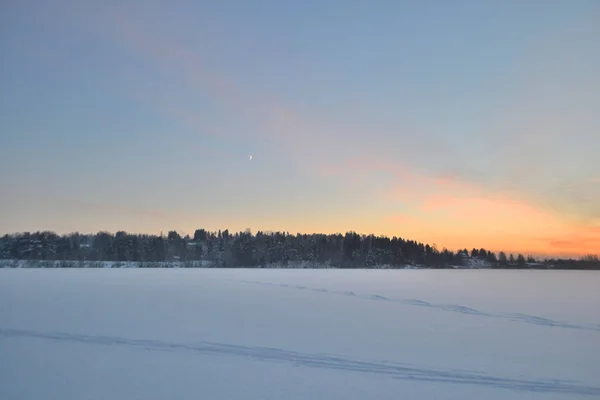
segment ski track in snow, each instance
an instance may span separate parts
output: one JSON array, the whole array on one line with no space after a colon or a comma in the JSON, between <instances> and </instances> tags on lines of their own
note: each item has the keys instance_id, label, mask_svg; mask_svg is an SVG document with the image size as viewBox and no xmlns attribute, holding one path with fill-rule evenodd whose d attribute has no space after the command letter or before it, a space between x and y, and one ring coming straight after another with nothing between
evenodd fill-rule
<instances>
[{"instance_id":1,"label":"ski track in snow","mask_svg":"<svg viewBox=\"0 0 600 400\"><path fill-rule=\"evenodd\" d=\"M593 331L600 332L600 324L594 325L580 325L561 321L557 321L541 317L529 315L521 313L505 314L488 313L464 306L458 305L434 304L426 301L415 299L400 299L390 298L376 294L362 295L349 291L328 290L323 288L309 288L305 286L297 286L285 284L279 284L268 282L240 280L231 280L242 283L293 288L300 290L308 290L336 295L349 296L367 300L388 301L407 305L432 308L446 311L491 318L508 320L513 322L526 323L542 326Z\"/></svg>"},{"instance_id":2,"label":"ski track in snow","mask_svg":"<svg viewBox=\"0 0 600 400\"><path fill-rule=\"evenodd\" d=\"M394 362L357 360L333 355L304 353L268 347L247 346L201 341L193 343L178 343L159 340L133 339L120 337L72 334L60 332L45 332L17 329L0 329L0 337L7 339L16 338L24 338L48 340L71 343L139 348L149 351L180 351L202 355L218 355L242 357L268 362L280 362L307 367L375 374L402 380L475 385L522 391L554 393L600 397L600 387L589 386L573 381L550 379L528 379L500 377L474 371L418 367L407 364Z\"/></svg>"}]
</instances>

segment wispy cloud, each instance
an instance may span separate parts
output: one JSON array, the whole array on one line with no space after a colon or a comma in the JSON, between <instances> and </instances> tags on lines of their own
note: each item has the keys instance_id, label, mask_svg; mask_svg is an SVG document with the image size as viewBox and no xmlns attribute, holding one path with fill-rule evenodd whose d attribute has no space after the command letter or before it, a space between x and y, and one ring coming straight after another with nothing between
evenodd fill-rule
<instances>
[{"instance_id":1,"label":"wispy cloud","mask_svg":"<svg viewBox=\"0 0 600 400\"><path fill-rule=\"evenodd\" d=\"M372 193L372 205L390 212L383 228L393 234L394 225L409 226L425 240L441 232L449 247L468 236L475 239L485 236L489 247L511 246L521 248L529 245L548 250L566 249L576 231L585 251L595 243L594 232L585 229L595 217L600 217L598 165L591 156L598 143L596 110L598 103L598 80L593 69L580 64L581 76L565 77L563 72L574 70L566 62L589 50L585 44L571 50L567 45L595 32L592 21L583 21L579 30L569 27L568 40L557 37L544 38L541 48L527 55L526 62L515 67L515 87L492 113L481 118L485 123L463 138L450 141L444 131L430 134L418 122L412 121L405 142L390 140L403 126L380 126L376 123L355 124L352 115L332 122L316 115L304 115L266 89L258 93L245 87L217 66L209 53L204 53L202 40L194 48L173 33L158 30L150 23L124 6L104 5L92 16L100 32L159 70L172 81L199 95L207 96L219 103L232 117L241 119L256 129L239 131L210 128L203 115L184 97L145 96L150 104L182 125L198 129L203 134L233 143L250 135L281 150L286 160L314 173L317 178L342 180L361 191ZM574 177L581 177L583 173L592 177L583 184L574 184ZM447 143L454 146L452 152L444 148ZM530 235L524 244L523 235ZM380 140L367 140L372 136Z\"/></svg>"},{"instance_id":2,"label":"wispy cloud","mask_svg":"<svg viewBox=\"0 0 600 400\"><path fill-rule=\"evenodd\" d=\"M600 119L597 111L600 106L600 77L596 72L600 67L596 43L600 36L597 13L584 18L566 19L560 30L553 30L532 43L527 53L520 60L512 72L513 87L488 117L488 124L482 127L485 147L476 164L465 160L458 174L461 179L476 182L480 185L490 187L498 186L517 191L534 201L576 218L581 222L600 216L600 207L596 200L600 195L599 188L590 184L594 181L582 179L588 176L597 176L600 172L600 163L596 162L596 150L600 144Z\"/></svg>"},{"instance_id":3,"label":"wispy cloud","mask_svg":"<svg viewBox=\"0 0 600 400\"><path fill-rule=\"evenodd\" d=\"M485 186L463 181L448 175L437 176L423 173L400 162L378 159L358 158L346 164L330 165L322 168L325 176L332 174L364 189L379 174L385 174L391 178L373 191L373 202L386 210L391 210L392 214L384 218L379 227L379 231L394 235L403 235L454 249L470 246L484 247L495 250L542 254L564 254L579 255L597 251L599 229L592 226L589 221L575 221L563 216L551 207L535 202L518 192L505 190L490 190ZM357 170L361 180L353 178Z\"/></svg>"},{"instance_id":4,"label":"wispy cloud","mask_svg":"<svg viewBox=\"0 0 600 400\"><path fill-rule=\"evenodd\" d=\"M192 48L175 35L156 32L155 27L124 7L104 6L93 16L99 31L104 35L134 54L145 59L149 65L161 71L172 81L201 97L208 97L217 102L227 114L231 115L230 119L242 121L246 128L233 130L215 126L211 127L207 121L204 110L200 111L193 106L189 98L184 98L175 94L171 97L149 91L142 85L137 99L184 126L197 129L201 136L214 138L234 144L241 139L278 146L289 155L288 159L303 164L309 154L324 154L318 150L336 144L340 132L334 132L324 124L302 117L274 94L266 90L256 91L243 86L233 78L222 73L209 54L204 54L200 48Z\"/></svg>"},{"instance_id":5,"label":"wispy cloud","mask_svg":"<svg viewBox=\"0 0 600 400\"><path fill-rule=\"evenodd\" d=\"M598 254L598 249L600 249L600 225L585 225L587 226L582 226L565 233L562 232L554 235L549 234L546 238L542 239L548 246L550 250L548 253L562 255L575 255Z\"/></svg>"}]
</instances>

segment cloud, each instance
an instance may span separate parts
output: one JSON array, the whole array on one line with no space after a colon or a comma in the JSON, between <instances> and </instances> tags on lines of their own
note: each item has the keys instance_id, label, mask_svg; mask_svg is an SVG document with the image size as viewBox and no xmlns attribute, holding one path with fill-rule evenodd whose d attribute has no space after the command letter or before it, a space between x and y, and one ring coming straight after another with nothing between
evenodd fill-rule
<instances>
[{"instance_id":1,"label":"cloud","mask_svg":"<svg viewBox=\"0 0 600 400\"><path fill-rule=\"evenodd\" d=\"M463 179L489 187L499 186L520 192L532 200L583 221L600 216L600 204L594 200L600 198L600 190L591 184L594 176L600 175L600 163L596 162L596 150L600 145L600 120L596 112L600 106L600 77L596 72L600 67L600 59L596 44L600 38L600 26L597 22L597 12L585 17L565 18L563 26L541 37L530 45L526 54L515 64L511 78L512 88L495 110L488 115L488 124L482 127L482 137L486 147L483 153L487 159L479 157L475 163L466 160L459 169L458 175Z\"/></svg>"},{"instance_id":2,"label":"cloud","mask_svg":"<svg viewBox=\"0 0 600 400\"><path fill-rule=\"evenodd\" d=\"M331 164L323 167L323 174L347 180L362 190L372 190L374 206L392 212L383 218L378 228L380 232L394 236L401 236L454 249L472 246L483 247L497 251L520 252L527 254L581 255L597 251L600 228L594 227L587 221L583 222L570 219L543 203L537 203L515 191L498 189L490 190L485 186L463 181L451 175L431 175L400 162L378 158L362 157L345 163ZM387 175L390 179L374 189L371 184L379 174ZM360 181L353 177L359 170Z\"/></svg>"},{"instance_id":3,"label":"cloud","mask_svg":"<svg viewBox=\"0 0 600 400\"><path fill-rule=\"evenodd\" d=\"M512 90L498 106L478 119L485 122L451 141L447 132L427 132L427 122L410 119L410 124L382 126L379 121L363 121L359 125L351 115L334 122L314 115L302 115L266 90L259 92L249 90L219 68L202 40L196 40L193 48L164 26L161 13L155 11L151 19L144 17L144 6L132 12L124 7L99 6L102 12L93 14L98 29L135 55L143 58L173 81L195 93L214 98L234 119L240 119L257 129L242 131L230 131L217 128L207 129L208 123L189 100L176 95L171 98L148 100L160 111L169 115L181 124L233 143L250 135L258 142L270 145L285 154L285 160L315 173L317 178L345 181L347 185L372 194L372 205L394 215L386 220L391 233L394 219L402 215L403 223L425 239L439 234L451 244L454 237L484 238L492 246L565 248L569 235L581 229L582 244L592 235L584 227L600 215L598 165L594 151L600 137L592 132L597 132L598 79L593 66L572 63L567 60L587 60L586 53L594 43L586 37L598 37L592 21L579 21L568 28L567 33L545 38L543 43L537 43L515 67ZM550 237L536 240L548 231L556 232ZM570 49L569 43L585 43ZM584 184L575 184L586 177L591 176ZM581 75L570 74L580 69ZM402 134L402 141L393 139Z\"/></svg>"},{"instance_id":4,"label":"cloud","mask_svg":"<svg viewBox=\"0 0 600 400\"><path fill-rule=\"evenodd\" d=\"M600 226L598 225L589 226L582 226L567 233L559 237L544 238L549 246L555 254L573 254L577 255L594 254L598 254L598 249L600 249Z\"/></svg>"},{"instance_id":5,"label":"cloud","mask_svg":"<svg viewBox=\"0 0 600 400\"><path fill-rule=\"evenodd\" d=\"M190 46L185 39L166 29L168 25L159 12L149 18L142 8L136 9L126 5L116 6L105 5L93 10L93 20L97 31L132 54L145 60L150 68L159 70L172 85L177 86L177 90L169 88L153 91L146 82L140 82L135 89L139 91L138 95L129 95L182 125L198 131L200 137L208 137L232 144L245 140L255 143L259 146L271 146L288 155L287 160L306 167L311 168L306 161L307 157L322 158L334 148L339 147L341 153L346 146L339 146L339 136L344 133L329 126L323 122L301 116L276 96L266 90L252 90L225 73L202 40L194 41L194 47ZM206 110L194 106L198 97L210 100L213 105L229 117L221 117L216 121L207 119ZM232 125L238 124L244 128L228 129ZM190 92L189 97L183 97L182 92Z\"/></svg>"}]
</instances>

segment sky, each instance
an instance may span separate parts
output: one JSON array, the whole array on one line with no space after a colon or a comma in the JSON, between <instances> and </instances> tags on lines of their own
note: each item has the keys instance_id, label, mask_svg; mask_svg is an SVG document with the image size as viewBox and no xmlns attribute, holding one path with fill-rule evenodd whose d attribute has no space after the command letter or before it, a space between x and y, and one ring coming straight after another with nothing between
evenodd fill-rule
<instances>
[{"instance_id":1,"label":"sky","mask_svg":"<svg viewBox=\"0 0 600 400\"><path fill-rule=\"evenodd\" d=\"M473 247L541 255L580 255L600 252L600 4L597 0L411 1L306 0L301 2L257 1L95 1L5 0L0 5L0 233L45 230L60 232L124 231L155 234L172 230L191 235L196 228L330 233L352 231L402 237L452 249Z\"/></svg>"}]
</instances>

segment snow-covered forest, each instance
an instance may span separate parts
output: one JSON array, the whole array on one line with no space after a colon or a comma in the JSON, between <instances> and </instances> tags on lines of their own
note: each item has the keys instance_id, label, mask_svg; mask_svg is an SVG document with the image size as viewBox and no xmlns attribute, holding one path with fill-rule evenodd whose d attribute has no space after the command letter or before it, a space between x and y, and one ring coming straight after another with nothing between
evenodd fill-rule
<instances>
[{"instance_id":1,"label":"snow-covered forest","mask_svg":"<svg viewBox=\"0 0 600 400\"><path fill-rule=\"evenodd\" d=\"M435 246L401 238L358 234L352 231L345 234L291 234L283 232L258 232L254 235L249 231L231 233L227 230L215 232L199 229L192 236L183 237L174 230L165 235L132 234L121 231L115 234L104 232L93 234L76 233L61 235L51 232L19 233L0 237L0 260L38 260L28 265L54 267L99 266L93 262L133 263L142 267L160 267L178 265L190 267L237 267L364 268L399 268L414 267L437 268L463 267L480 268L548 268L577 269L600 269L600 263L597 256L587 256L577 260L538 259L520 254L495 253L485 249L464 249L457 251L439 249ZM19 264L3 262L1 266L13 266ZM40 261L54 261L46 263Z\"/></svg>"}]
</instances>

